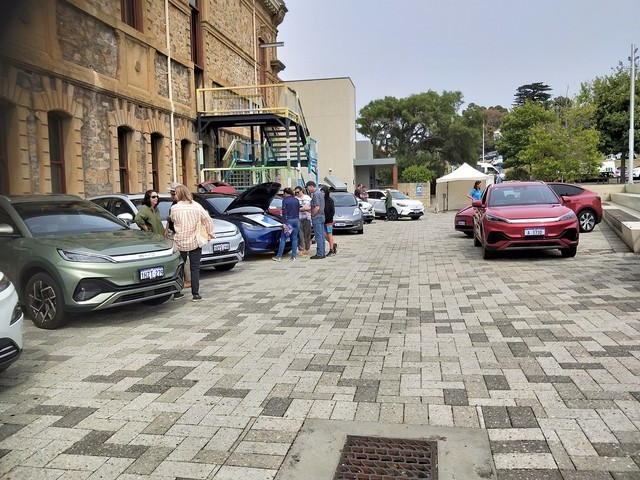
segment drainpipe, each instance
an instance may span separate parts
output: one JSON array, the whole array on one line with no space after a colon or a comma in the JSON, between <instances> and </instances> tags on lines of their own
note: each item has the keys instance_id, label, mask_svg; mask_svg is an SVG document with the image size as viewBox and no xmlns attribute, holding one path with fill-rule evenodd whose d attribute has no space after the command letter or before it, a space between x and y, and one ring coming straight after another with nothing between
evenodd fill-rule
<instances>
[{"instance_id":1,"label":"drainpipe","mask_svg":"<svg viewBox=\"0 0 640 480\"><path fill-rule=\"evenodd\" d=\"M254 85L258 86L258 75L257 52L257 43L256 20L256 5L254 0L253 3L253 32L254 54ZM257 94L257 88L256 91Z\"/></svg>"},{"instance_id":2,"label":"drainpipe","mask_svg":"<svg viewBox=\"0 0 640 480\"><path fill-rule=\"evenodd\" d=\"M172 68L171 63L171 47L170 40L169 17L169 5L168 0L165 0L166 37L167 54L168 82L168 90L170 105L170 137L171 145L172 165L173 181L177 183L177 166L176 157L175 138L174 115L175 110L174 106L172 88L172 77L171 72Z\"/></svg>"}]
</instances>

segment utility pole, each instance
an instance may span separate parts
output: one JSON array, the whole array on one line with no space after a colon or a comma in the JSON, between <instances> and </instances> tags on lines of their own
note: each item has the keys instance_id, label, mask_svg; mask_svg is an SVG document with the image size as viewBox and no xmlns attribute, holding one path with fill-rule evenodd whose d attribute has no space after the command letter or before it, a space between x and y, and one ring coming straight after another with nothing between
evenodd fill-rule
<instances>
[{"instance_id":1,"label":"utility pole","mask_svg":"<svg viewBox=\"0 0 640 480\"><path fill-rule=\"evenodd\" d=\"M634 116L635 98L635 68L636 54L637 50L633 43L631 46L631 55L629 58L631 62L630 87L630 118L629 141L629 152L628 183L633 184L634 154L634 144L635 120Z\"/></svg>"}]
</instances>

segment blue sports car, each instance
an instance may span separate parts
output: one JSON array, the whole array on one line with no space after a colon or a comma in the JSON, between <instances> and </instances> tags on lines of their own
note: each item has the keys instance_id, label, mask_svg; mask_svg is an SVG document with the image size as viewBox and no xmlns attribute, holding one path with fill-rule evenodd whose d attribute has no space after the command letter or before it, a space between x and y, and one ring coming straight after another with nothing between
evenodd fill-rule
<instances>
[{"instance_id":1,"label":"blue sports car","mask_svg":"<svg viewBox=\"0 0 640 480\"><path fill-rule=\"evenodd\" d=\"M235 224L239 229L245 241L246 254L268 253L278 252L279 240L283 230L281 218L268 212L269 206L281 187L280 183L268 182L254 186L239 194L205 193L193 193L194 200L203 206L213 218L219 218ZM288 241L288 249L290 249L290 238Z\"/></svg>"}]
</instances>

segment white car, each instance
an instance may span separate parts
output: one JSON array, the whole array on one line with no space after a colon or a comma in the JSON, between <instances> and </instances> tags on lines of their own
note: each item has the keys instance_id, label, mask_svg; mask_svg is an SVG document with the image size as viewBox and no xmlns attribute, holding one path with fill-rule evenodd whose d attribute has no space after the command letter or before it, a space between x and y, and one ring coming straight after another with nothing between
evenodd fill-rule
<instances>
[{"instance_id":1,"label":"white car","mask_svg":"<svg viewBox=\"0 0 640 480\"><path fill-rule=\"evenodd\" d=\"M372 222L375 217L375 213L373 205L367 201L362 200L358 198L358 205L362 213L364 221L368 224Z\"/></svg>"},{"instance_id":2,"label":"white car","mask_svg":"<svg viewBox=\"0 0 640 480\"><path fill-rule=\"evenodd\" d=\"M18 296L13 284L1 271L0 274L0 372L6 370L13 362L17 360L22 351L23 339L23 326L24 316L18 300Z\"/></svg>"},{"instance_id":3,"label":"white car","mask_svg":"<svg viewBox=\"0 0 640 480\"><path fill-rule=\"evenodd\" d=\"M392 197L392 206L389 212L389 220L396 220L402 217L408 217L414 220L419 219L424 213L425 206L421 201L412 199L405 194L395 189L390 189ZM385 189L376 189L374 190L368 190L368 202L374 205L375 215L381 217L385 217L386 213L385 202L386 198Z\"/></svg>"},{"instance_id":4,"label":"white car","mask_svg":"<svg viewBox=\"0 0 640 480\"><path fill-rule=\"evenodd\" d=\"M222 271L231 270L236 264L244 259L245 251L245 243L239 229L233 224L224 220L212 218L215 235L215 238L202 248L201 267L213 267L217 270ZM132 221L144 199L144 194L119 194L115 193L89 198L89 200L104 208L135 229L140 228ZM172 203L171 196L166 194L159 194L158 207L164 226Z\"/></svg>"}]
</instances>

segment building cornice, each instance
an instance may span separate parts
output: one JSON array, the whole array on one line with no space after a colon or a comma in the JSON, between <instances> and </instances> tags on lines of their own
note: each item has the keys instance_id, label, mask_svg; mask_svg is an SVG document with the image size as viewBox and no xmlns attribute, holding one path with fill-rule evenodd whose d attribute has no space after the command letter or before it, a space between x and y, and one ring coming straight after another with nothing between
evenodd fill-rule
<instances>
[{"instance_id":1,"label":"building cornice","mask_svg":"<svg viewBox=\"0 0 640 480\"><path fill-rule=\"evenodd\" d=\"M274 25L275 26L279 25L284 19L285 14L288 10L283 0L262 0L265 7L273 17Z\"/></svg>"}]
</instances>

